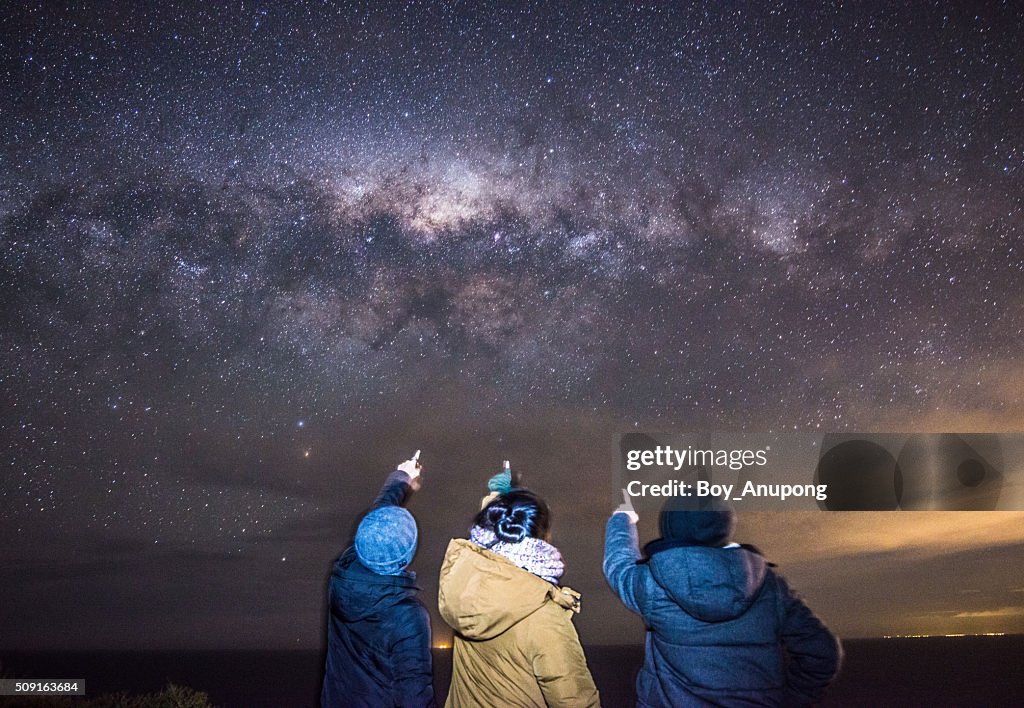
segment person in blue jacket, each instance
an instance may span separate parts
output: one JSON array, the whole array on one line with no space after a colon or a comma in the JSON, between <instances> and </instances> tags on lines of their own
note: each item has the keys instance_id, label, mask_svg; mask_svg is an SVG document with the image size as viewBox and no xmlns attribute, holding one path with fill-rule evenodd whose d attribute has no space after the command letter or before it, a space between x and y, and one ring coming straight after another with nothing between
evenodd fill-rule
<instances>
[{"instance_id":1,"label":"person in blue jacket","mask_svg":"<svg viewBox=\"0 0 1024 708\"><path fill-rule=\"evenodd\" d=\"M658 519L662 537L646 545L644 557L639 550L636 513L628 501L617 509L607 522L603 570L608 583L627 608L642 617L647 629L644 661L635 683L639 706L789 706L814 704L837 674L842 654L839 642L754 547L730 542L735 519L733 510L720 500L677 498L669 501Z\"/></svg>"},{"instance_id":2,"label":"person in blue jacket","mask_svg":"<svg viewBox=\"0 0 1024 708\"><path fill-rule=\"evenodd\" d=\"M431 634L428 611L417 596L414 573L406 569L416 552L418 535L415 519L403 506L411 492L419 488L421 467L414 459L402 463L389 475L371 509L359 523L353 545L346 549L336 561L329 582L328 644L321 698L321 708L405 706L434 706L432 679Z\"/></svg>"}]
</instances>

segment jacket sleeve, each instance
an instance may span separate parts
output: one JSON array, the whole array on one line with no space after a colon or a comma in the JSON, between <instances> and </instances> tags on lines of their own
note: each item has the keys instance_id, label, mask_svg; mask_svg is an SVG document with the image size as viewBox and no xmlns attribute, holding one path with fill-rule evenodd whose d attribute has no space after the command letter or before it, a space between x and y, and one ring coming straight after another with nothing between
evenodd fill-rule
<instances>
[{"instance_id":1,"label":"jacket sleeve","mask_svg":"<svg viewBox=\"0 0 1024 708\"><path fill-rule=\"evenodd\" d=\"M538 622L529 632L532 648L532 669L547 706L552 707L583 707L600 706L599 697L577 634L568 611L549 604L535 615L552 613L554 621Z\"/></svg>"},{"instance_id":2,"label":"jacket sleeve","mask_svg":"<svg viewBox=\"0 0 1024 708\"><path fill-rule=\"evenodd\" d=\"M783 578L776 576L782 605L782 618L780 636L788 656L787 669L787 691L792 705L809 705L818 701L826 688L838 673L842 658L842 649L839 641L790 588Z\"/></svg>"},{"instance_id":3,"label":"jacket sleeve","mask_svg":"<svg viewBox=\"0 0 1024 708\"><path fill-rule=\"evenodd\" d=\"M606 525L605 545L603 571L608 584L631 612L642 614L642 605L644 601L644 584L646 568L637 564L641 557L636 526L625 513L614 513L609 519Z\"/></svg>"},{"instance_id":4,"label":"jacket sleeve","mask_svg":"<svg viewBox=\"0 0 1024 708\"><path fill-rule=\"evenodd\" d=\"M401 615L389 652L394 680L392 691L395 706L422 708L435 706L432 682L431 628L426 610L417 605Z\"/></svg>"},{"instance_id":5,"label":"jacket sleeve","mask_svg":"<svg viewBox=\"0 0 1024 708\"><path fill-rule=\"evenodd\" d=\"M406 473L395 469L386 479L370 510L374 510L386 506L404 506L410 495L411 489L410 478Z\"/></svg>"}]
</instances>

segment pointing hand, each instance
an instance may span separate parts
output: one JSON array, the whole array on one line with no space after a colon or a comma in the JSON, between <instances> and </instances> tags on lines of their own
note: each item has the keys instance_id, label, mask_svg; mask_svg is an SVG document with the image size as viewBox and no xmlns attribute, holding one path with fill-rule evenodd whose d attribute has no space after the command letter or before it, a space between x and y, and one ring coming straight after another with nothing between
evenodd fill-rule
<instances>
[{"instance_id":1,"label":"pointing hand","mask_svg":"<svg viewBox=\"0 0 1024 708\"><path fill-rule=\"evenodd\" d=\"M622 489L624 502L612 512L613 514L620 513L626 514L630 519L630 521L635 525L638 521L639 517L633 506L631 498L625 489Z\"/></svg>"},{"instance_id":2,"label":"pointing hand","mask_svg":"<svg viewBox=\"0 0 1024 708\"><path fill-rule=\"evenodd\" d=\"M410 459L401 463L397 467L398 470L404 472L409 476L411 481L417 480L421 472L422 468L418 460L420 452L418 449L414 456Z\"/></svg>"}]
</instances>

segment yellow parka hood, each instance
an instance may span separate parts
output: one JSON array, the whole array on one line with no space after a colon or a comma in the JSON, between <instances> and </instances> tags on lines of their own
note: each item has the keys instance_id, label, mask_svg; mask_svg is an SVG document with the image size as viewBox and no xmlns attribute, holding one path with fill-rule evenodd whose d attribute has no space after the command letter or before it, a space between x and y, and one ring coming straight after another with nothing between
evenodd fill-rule
<instances>
[{"instance_id":1,"label":"yellow parka hood","mask_svg":"<svg viewBox=\"0 0 1024 708\"><path fill-rule=\"evenodd\" d=\"M466 539L453 539L449 544L441 570L439 582L439 609L444 620L463 637L474 640L484 640L496 637L552 601L563 608L579 612L579 594L572 590L555 585L515 565L503 556L483 548Z\"/></svg>"}]
</instances>

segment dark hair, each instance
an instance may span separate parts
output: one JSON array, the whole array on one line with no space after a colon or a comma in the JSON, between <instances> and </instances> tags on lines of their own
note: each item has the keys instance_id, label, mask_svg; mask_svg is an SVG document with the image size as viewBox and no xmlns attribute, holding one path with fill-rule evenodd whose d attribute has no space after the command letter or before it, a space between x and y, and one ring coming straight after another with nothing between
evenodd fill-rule
<instances>
[{"instance_id":1,"label":"dark hair","mask_svg":"<svg viewBox=\"0 0 1024 708\"><path fill-rule=\"evenodd\" d=\"M478 526L493 531L498 540L510 543L517 543L528 537L546 539L550 526L550 514L547 504L539 497L527 489L515 489L499 496L477 514L474 523Z\"/></svg>"}]
</instances>

